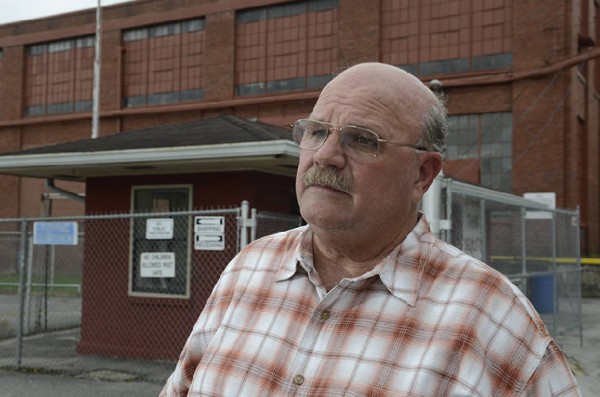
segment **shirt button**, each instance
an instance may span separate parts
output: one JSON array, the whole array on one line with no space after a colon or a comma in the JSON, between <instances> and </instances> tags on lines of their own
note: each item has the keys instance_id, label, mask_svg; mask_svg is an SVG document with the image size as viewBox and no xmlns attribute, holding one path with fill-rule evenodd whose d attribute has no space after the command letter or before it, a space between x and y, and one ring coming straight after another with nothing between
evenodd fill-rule
<instances>
[{"instance_id":1,"label":"shirt button","mask_svg":"<svg viewBox=\"0 0 600 397\"><path fill-rule=\"evenodd\" d=\"M299 375L295 375L293 379L293 383L298 386L302 385L304 383L305 379L303 375L297 374Z\"/></svg>"},{"instance_id":2,"label":"shirt button","mask_svg":"<svg viewBox=\"0 0 600 397\"><path fill-rule=\"evenodd\" d=\"M323 321L327 321L331 316L331 312L327 310L324 310L321 314L321 318Z\"/></svg>"}]
</instances>

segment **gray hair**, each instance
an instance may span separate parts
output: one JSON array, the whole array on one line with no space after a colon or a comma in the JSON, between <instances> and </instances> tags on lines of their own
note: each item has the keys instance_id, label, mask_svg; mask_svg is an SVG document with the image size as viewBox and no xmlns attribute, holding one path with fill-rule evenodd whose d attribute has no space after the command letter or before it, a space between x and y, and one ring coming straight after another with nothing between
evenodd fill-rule
<instances>
[{"instance_id":1,"label":"gray hair","mask_svg":"<svg viewBox=\"0 0 600 397\"><path fill-rule=\"evenodd\" d=\"M428 150L438 152L445 158L446 146L446 137L448 133L448 129L447 110L445 104L445 96L442 94L436 93L438 100L437 105L432 108L424 115L423 124L418 145L424 147Z\"/></svg>"}]
</instances>

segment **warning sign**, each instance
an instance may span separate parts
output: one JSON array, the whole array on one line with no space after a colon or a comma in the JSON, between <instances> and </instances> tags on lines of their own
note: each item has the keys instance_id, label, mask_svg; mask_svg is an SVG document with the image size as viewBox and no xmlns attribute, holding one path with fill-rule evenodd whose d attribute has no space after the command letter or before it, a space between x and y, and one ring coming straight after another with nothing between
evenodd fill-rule
<instances>
[{"instance_id":1,"label":"warning sign","mask_svg":"<svg viewBox=\"0 0 600 397\"><path fill-rule=\"evenodd\" d=\"M165 278L171 278L175 277L175 253L171 252L146 252L141 254L140 267L140 276L144 278L146 277Z\"/></svg>"}]
</instances>

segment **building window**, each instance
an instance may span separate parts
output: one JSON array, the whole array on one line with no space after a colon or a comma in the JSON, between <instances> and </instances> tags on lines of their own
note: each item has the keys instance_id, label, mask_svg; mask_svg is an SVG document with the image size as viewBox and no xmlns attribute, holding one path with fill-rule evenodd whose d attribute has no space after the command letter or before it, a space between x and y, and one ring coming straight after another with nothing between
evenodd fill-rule
<instances>
[{"instance_id":1,"label":"building window","mask_svg":"<svg viewBox=\"0 0 600 397\"><path fill-rule=\"evenodd\" d=\"M325 86L331 79L338 62L338 0L311 0L250 9L238 11L236 15L236 77L235 88L237 96L243 96L304 90L317 90Z\"/></svg>"},{"instance_id":2,"label":"building window","mask_svg":"<svg viewBox=\"0 0 600 397\"><path fill-rule=\"evenodd\" d=\"M475 159L479 161L480 184L485 187L508 192L512 192L512 112L498 112L493 113L458 115L449 117L450 131L448 141L447 160L456 160ZM460 179L461 169L457 175L451 175ZM473 163L466 162L464 168Z\"/></svg>"},{"instance_id":3,"label":"building window","mask_svg":"<svg viewBox=\"0 0 600 397\"><path fill-rule=\"evenodd\" d=\"M86 36L77 38L27 46L26 66L25 99L25 115L30 116L37 116L62 113L83 112L92 111L93 72L95 36Z\"/></svg>"},{"instance_id":4,"label":"building window","mask_svg":"<svg viewBox=\"0 0 600 397\"><path fill-rule=\"evenodd\" d=\"M444 0L433 3L402 0L381 0L381 47L382 61L399 66L412 73L421 76L426 76L484 70L512 68L512 0L461 2Z\"/></svg>"},{"instance_id":5,"label":"building window","mask_svg":"<svg viewBox=\"0 0 600 397\"><path fill-rule=\"evenodd\" d=\"M191 221L189 216L163 215L175 211L187 211L191 209L191 186L178 186L142 187L133 187L132 192L132 212L137 213L150 213L148 217L137 217L132 220L131 241L130 294L141 296L174 297L189 298ZM153 217L151 213L164 213Z\"/></svg>"},{"instance_id":6,"label":"building window","mask_svg":"<svg viewBox=\"0 0 600 397\"><path fill-rule=\"evenodd\" d=\"M204 95L202 75L204 40L205 18L196 19L152 26L130 30L123 32L124 60L124 107L156 106L184 102L202 100Z\"/></svg>"}]
</instances>

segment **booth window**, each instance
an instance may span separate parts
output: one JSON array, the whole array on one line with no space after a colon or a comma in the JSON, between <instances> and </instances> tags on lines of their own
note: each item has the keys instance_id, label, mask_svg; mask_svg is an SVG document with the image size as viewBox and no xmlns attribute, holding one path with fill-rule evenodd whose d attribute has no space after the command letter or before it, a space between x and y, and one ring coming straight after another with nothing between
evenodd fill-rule
<instances>
[{"instance_id":1,"label":"booth window","mask_svg":"<svg viewBox=\"0 0 600 397\"><path fill-rule=\"evenodd\" d=\"M189 211L191 203L191 186L187 185L172 186L132 187L132 213L148 215L132 218L131 229L130 290L130 295L164 297L176 297L185 298L189 297L190 255L190 246L191 224L189 215L176 215L177 212Z\"/></svg>"}]
</instances>

